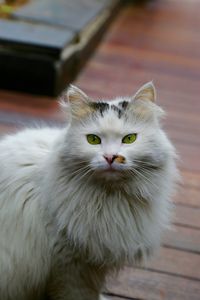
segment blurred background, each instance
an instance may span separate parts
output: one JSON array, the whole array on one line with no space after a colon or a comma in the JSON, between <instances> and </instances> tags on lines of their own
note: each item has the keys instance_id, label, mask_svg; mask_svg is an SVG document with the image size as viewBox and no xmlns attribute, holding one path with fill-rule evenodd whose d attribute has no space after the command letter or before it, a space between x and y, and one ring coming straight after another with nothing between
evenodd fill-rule
<instances>
[{"instance_id":1,"label":"blurred background","mask_svg":"<svg viewBox=\"0 0 200 300\"><path fill-rule=\"evenodd\" d=\"M57 98L66 86L72 81L93 98L109 98L121 95L131 95L145 82L153 80L157 89L158 97L157 101L167 113L163 125L176 147L180 157L179 166L183 179L178 193L174 200L176 205L173 227L166 235L160 251L155 258L144 268L136 268L126 267L115 280L108 280L106 293L114 300L120 299L145 300L200 300L200 159L199 155L200 133L200 0L154 0L144 1L62 0L4 1L0 0L0 135L11 133L25 127L40 124L63 126L66 120L58 108Z\"/></svg>"}]
</instances>

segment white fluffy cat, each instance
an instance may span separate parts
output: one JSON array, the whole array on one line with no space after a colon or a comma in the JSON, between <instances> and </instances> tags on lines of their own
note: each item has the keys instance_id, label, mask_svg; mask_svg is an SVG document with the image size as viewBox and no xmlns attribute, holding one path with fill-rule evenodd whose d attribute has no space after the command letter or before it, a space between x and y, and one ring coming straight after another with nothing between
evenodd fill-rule
<instances>
[{"instance_id":1,"label":"white fluffy cat","mask_svg":"<svg viewBox=\"0 0 200 300\"><path fill-rule=\"evenodd\" d=\"M133 264L140 263L159 245L161 234L170 221L171 197L177 177L175 162L175 150L158 123L163 112L155 103L155 90L152 83L147 83L132 98L124 97L109 101L92 101L78 88L71 86L67 93L68 100L61 104L70 116L70 121L66 129L28 129L14 135L4 137L0 143L0 300L38 300L42 299L61 300L98 300L107 274L111 271L120 269L125 263Z\"/></svg>"}]
</instances>

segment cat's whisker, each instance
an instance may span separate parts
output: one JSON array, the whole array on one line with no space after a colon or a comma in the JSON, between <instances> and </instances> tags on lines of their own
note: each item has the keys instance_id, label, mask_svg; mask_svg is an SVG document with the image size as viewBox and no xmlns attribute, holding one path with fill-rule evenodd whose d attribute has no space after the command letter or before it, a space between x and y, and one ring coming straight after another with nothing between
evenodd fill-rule
<instances>
[{"instance_id":1,"label":"cat's whisker","mask_svg":"<svg viewBox=\"0 0 200 300\"><path fill-rule=\"evenodd\" d=\"M76 159L72 159L71 161L70 159L70 165L73 165L71 166L76 165L82 165L80 164L84 165L89 163L88 160L81 159L81 161Z\"/></svg>"},{"instance_id":2,"label":"cat's whisker","mask_svg":"<svg viewBox=\"0 0 200 300\"><path fill-rule=\"evenodd\" d=\"M135 159L134 158L133 163L137 164L135 165L146 170L147 170L153 171L152 170L158 171L158 168L159 170L162 166L158 163L154 163L148 162L144 160L143 161L141 160Z\"/></svg>"},{"instance_id":3,"label":"cat's whisker","mask_svg":"<svg viewBox=\"0 0 200 300\"><path fill-rule=\"evenodd\" d=\"M135 173L137 173L137 176L141 178L143 180L145 181L143 182L147 182L145 183L152 185L155 189L159 189L158 188L155 183L154 183L146 176L140 172L139 173L136 169L135 171L134 169Z\"/></svg>"},{"instance_id":4,"label":"cat's whisker","mask_svg":"<svg viewBox=\"0 0 200 300\"><path fill-rule=\"evenodd\" d=\"M80 172L83 172L89 169L89 166L87 165L83 166L77 165L77 167L74 171L70 173L70 176L73 176L77 174L80 174Z\"/></svg>"},{"instance_id":5,"label":"cat's whisker","mask_svg":"<svg viewBox=\"0 0 200 300\"><path fill-rule=\"evenodd\" d=\"M81 180L87 176L88 174L92 172L92 170L90 169L88 170L83 174L81 174L83 175L79 177L79 180Z\"/></svg>"},{"instance_id":6,"label":"cat's whisker","mask_svg":"<svg viewBox=\"0 0 200 300\"><path fill-rule=\"evenodd\" d=\"M69 175L72 176L74 178L76 178L77 176L78 180L81 180L89 174L94 172L90 167L88 164L87 166L85 166L76 170Z\"/></svg>"},{"instance_id":7,"label":"cat's whisker","mask_svg":"<svg viewBox=\"0 0 200 300\"><path fill-rule=\"evenodd\" d=\"M138 201L139 202L143 205L146 206L147 204L147 202L140 197L138 197L140 196L135 193L134 196ZM127 171L126 169L127 174L130 174L128 175L133 176L133 172L132 171L128 169Z\"/></svg>"},{"instance_id":8,"label":"cat's whisker","mask_svg":"<svg viewBox=\"0 0 200 300\"><path fill-rule=\"evenodd\" d=\"M143 173L141 174L145 174L151 176L152 175L152 171L143 167L140 168L140 169ZM158 177L161 175L158 173L153 176Z\"/></svg>"},{"instance_id":9,"label":"cat's whisker","mask_svg":"<svg viewBox=\"0 0 200 300\"><path fill-rule=\"evenodd\" d=\"M84 167L80 168L79 168L70 173L70 176L75 176L73 175L79 174L87 170L89 168L87 167L82 168Z\"/></svg>"},{"instance_id":10,"label":"cat's whisker","mask_svg":"<svg viewBox=\"0 0 200 300\"><path fill-rule=\"evenodd\" d=\"M148 162L144 160L143 161L141 160L135 159L134 158L133 163L142 163L140 164L145 165L155 167L155 164Z\"/></svg>"},{"instance_id":11,"label":"cat's whisker","mask_svg":"<svg viewBox=\"0 0 200 300\"><path fill-rule=\"evenodd\" d=\"M146 176L142 173L136 169L135 170L134 168L130 170L131 172L139 177L149 184L150 184L156 188L157 190L158 188L154 182L153 182Z\"/></svg>"}]
</instances>

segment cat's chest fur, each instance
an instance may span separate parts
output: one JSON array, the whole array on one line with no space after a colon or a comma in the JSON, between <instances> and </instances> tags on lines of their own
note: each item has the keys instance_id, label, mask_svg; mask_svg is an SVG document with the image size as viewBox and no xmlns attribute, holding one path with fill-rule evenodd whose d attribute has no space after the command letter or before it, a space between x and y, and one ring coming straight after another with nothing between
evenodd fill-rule
<instances>
[{"instance_id":1,"label":"cat's chest fur","mask_svg":"<svg viewBox=\"0 0 200 300\"><path fill-rule=\"evenodd\" d=\"M58 190L55 185L51 186L50 198L54 199L49 206L49 212L52 217L53 227L59 232L56 242L57 251L62 253L69 260L68 250L74 251L74 255L83 259L91 263L97 263L101 265L115 266L117 268L126 263L138 262L151 252L151 247L155 246L155 238L152 234L152 230L156 231L155 221L151 222L156 212L156 208L151 206L146 199L142 198L138 199L138 196L134 195L134 183L128 194L123 188L116 184L112 186L108 183L101 186L93 181L86 182L82 181L78 182L71 182L66 173L63 188ZM63 183L63 176L58 175L58 182L61 177Z\"/></svg>"}]
</instances>

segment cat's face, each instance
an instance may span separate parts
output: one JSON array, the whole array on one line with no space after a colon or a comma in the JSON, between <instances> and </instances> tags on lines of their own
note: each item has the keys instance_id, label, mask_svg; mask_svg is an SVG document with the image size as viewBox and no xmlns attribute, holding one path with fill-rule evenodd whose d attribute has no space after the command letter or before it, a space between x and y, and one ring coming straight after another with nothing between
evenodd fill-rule
<instances>
[{"instance_id":1,"label":"cat's face","mask_svg":"<svg viewBox=\"0 0 200 300\"><path fill-rule=\"evenodd\" d=\"M68 133L72 151L71 155L75 165L77 164L84 165L85 171L92 175L107 179L117 179L123 177L129 177L137 173L139 168L148 169L158 167L164 155L158 150L160 132L157 120L160 111L158 107L152 103L155 97L155 91L152 84L143 86L133 98L119 98L112 101L107 101L91 102L83 92L74 87L69 90L68 96L71 103L72 115L72 123Z\"/></svg>"}]
</instances>

